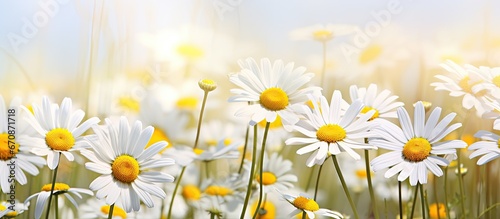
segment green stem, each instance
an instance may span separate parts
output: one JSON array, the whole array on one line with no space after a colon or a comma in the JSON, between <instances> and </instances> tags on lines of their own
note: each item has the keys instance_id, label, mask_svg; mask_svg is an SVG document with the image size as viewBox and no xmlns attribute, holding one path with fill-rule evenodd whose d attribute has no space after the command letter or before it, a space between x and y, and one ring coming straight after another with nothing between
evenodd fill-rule
<instances>
[{"instance_id":1,"label":"green stem","mask_svg":"<svg viewBox=\"0 0 500 219\"><path fill-rule=\"evenodd\" d=\"M479 214L478 218L482 217L482 216L491 210L499 206L500 206L500 202L498 203L496 203L489 207L485 210Z\"/></svg>"},{"instance_id":2,"label":"green stem","mask_svg":"<svg viewBox=\"0 0 500 219\"><path fill-rule=\"evenodd\" d=\"M457 155L458 175L458 179L460 194L460 203L462 216L464 219L466 215L465 202L464 189L462 173L461 156L461 149L458 149L457 151Z\"/></svg>"},{"instance_id":3,"label":"green stem","mask_svg":"<svg viewBox=\"0 0 500 219\"><path fill-rule=\"evenodd\" d=\"M253 146L252 160L250 174L247 189L244 203L242 211L240 217L240 219L243 219L245 215L246 208L247 208L251 192L254 175L256 160L256 156L255 154L257 150L257 125L254 126Z\"/></svg>"},{"instance_id":4,"label":"green stem","mask_svg":"<svg viewBox=\"0 0 500 219\"><path fill-rule=\"evenodd\" d=\"M448 166L446 166L444 170L444 191L445 195L444 196L444 200L445 204L444 204L446 215L447 213L447 219L451 219L450 210L449 212L448 203L448 189L447 185L448 179Z\"/></svg>"},{"instance_id":5,"label":"green stem","mask_svg":"<svg viewBox=\"0 0 500 219\"><path fill-rule=\"evenodd\" d=\"M210 161L203 162L205 163L206 180L207 179L211 178L208 176L210 176L209 169L210 169L209 164Z\"/></svg>"},{"instance_id":6,"label":"green stem","mask_svg":"<svg viewBox=\"0 0 500 219\"><path fill-rule=\"evenodd\" d=\"M414 214L415 207L416 205L416 201L418 194L418 186L419 188L418 184L416 187L415 185L415 192L413 198L412 207L411 211L410 218L413 218Z\"/></svg>"},{"instance_id":7,"label":"green stem","mask_svg":"<svg viewBox=\"0 0 500 219\"><path fill-rule=\"evenodd\" d=\"M303 211L302 215L302 219L306 219L307 217L307 215L305 211Z\"/></svg>"},{"instance_id":8,"label":"green stem","mask_svg":"<svg viewBox=\"0 0 500 219\"><path fill-rule=\"evenodd\" d=\"M50 210L51 204L52 199L55 186L57 174L58 166L56 166L54 170L52 181L51 191L49 197L47 210L45 219L48 219L49 217ZM61 154L58 151L59 155L59 158L58 162L59 164Z\"/></svg>"},{"instance_id":9,"label":"green stem","mask_svg":"<svg viewBox=\"0 0 500 219\"><path fill-rule=\"evenodd\" d=\"M177 180L172 196L169 206L168 212L167 215L167 219L169 219L171 218L172 208L173 210L173 205L177 191L179 187L181 180L186 169L186 167L185 165L182 169L180 174ZM160 217L162 214L162 212L160 212Z\"/></svg>"},{"instance_id":10,"label":"green stem","mask_svg":"<svg viewBox=\"0 0 500 219\"><path fill-rule=\"evenodd\" d=\"M359 216L354 203L351 197L344 179L339 166L337 159L335 155L332 155L332 160L335 167L337 173L341 182L343 189L347 197L351 207L354 215L356 219L359 219Z\"/></svg>"},{"instance_id":11,"label":"green stem","mask_svg":"<svg viewBox=\"0 0 500 219\"><path fill-rule=\"evenodd\" d=\"M306 193L310 187L313 177L314 169L315 171L316 166L313 166L310 172L309 173L309 177L308 175L307 182L305 188Z\"/></svg>"},{"instance_id":12,"label":"green stem","mask_svg":"<svg viewBox=\"0 0 500 219\"><path fill-rule=\"evenodd\" d=\"M202 107L200 111L198 123L197 128L197 130L195 142L193 148L194 149L196 149L198 145L200 133L202 120L207 98L209 92L207 91L205 91L202 103Z\"/></svg>"},{"instance_id":13,"label":"green stem","mask_svg":"<svg viewBox=\"0 0 500 219\"><path fill-rule=\"evenodd\" d=\"M243 151L241 162L239 167L238 174L242 174L240 173L242 172L245 159L247 150L249 135L249 126L247 126L246 131L245 137L245 141Z\"/></svg>"},{"instance_id":14,"label":"green stem","mask_svg":"<svg viewBox=\"0 0 500 219\"><path fill-rule=\"evenodd\" d=\"M215 213L211 212L210 213L210 217L211 219L215 219Z\"/></svg>"},{"instance_id":15,"label":"green stem","mask_svg":"<svg viewBox=\"0 0 500 219\"><path fill-rule=\"evenodd\" d=\"M438 181L437 177L434 177L433 184L433 194L435 203L436 203L438 215L437 213L437 219L441 219L440 217L439 210L440 210L437 190L437 179Z\"/></svg>"},{"instance_id":16,"label":"green stem","mask_svg":"<svg viewBox=\"0 0 500 219\"><path fill-rule=\"evenodd\" d=\"M425 201L423 185L419 183L418 184L417 186L421 187L420 188L420 194L422 214L422 218L425 219L426 217L425 211L426 209L425 205ZM439 212L438 213L439 215Z\"/></svg>"},{"instance_id":17,"label":"green stem","mask_svg":"<svg viewBox=\"0 0 500 219\"><path fill-rule=\"evenodd\" d=\"M56 219L60 218L59 217L58 204L58 197L59 196L55 195L55 201L54 199L55 204L54 209L55 207L55 215Z\"/></svg>"},{"instance_id":18,"label":"green stem","mask_svg":"<svg viewBox=\"0 0 500 219\"><path fill-rule=\"evenodd\" d=\"M369 152L368 150L364 150L365 160L365 166L367 177L368 187L372 204L372 207L374 211L375 217L375 219L379 219L379 214L378 209L376 205L376 202L373 187L371 177L371 172L369 162ZM365 143L367 143L367 139L365 139Z\"/></svg>"},{"instance_id":19,"label":"green stem","mask_svg":"<svg viewBox=\"0 0 500 219\"><path fill-rule=\"evenodd\" d=\"M259 178L261 182L259 182L259 196L258 203L256 209L257 209L255 213L254 211L253 219L255 219L258 213L258 211L262 202L263 194L263 182L262 184L263 177L263 173L264 159L266 142L270 124L270 122L266 122L262 144L261 149L259 173L260 174L260 178Z\"/></svg>"},{"instance_id":20,"label":"green stem","mask_svg":"<svg viewBox=\"0 0 500 219\"><path fill-rule=\"evenodd\" d=\"M401 181L398 180L398 189L399 205L400 219L403 219L403 212L402 197L402 188Z\"/></svg>"},{"instance_id":21,"label":"green stem","mask_svg":"<svg viewBox=\"0 0 500 219\"><path fill-rule=\"evenodd\" d=\"M113 212L115 204L114 202L111 206L110 204L109 214L108 215L108 219L112 219L113 215Z\"/></svg>"},{"instance_id":22,"label":"green stem","mask_svg":"<svg viewBox=\"0 0 500 219\"><path fill-rule=\"evenodd\" d=\"M315 188L314 195L314 199L312 200L316 201L317 197L317 194L319 186L321 172L322 172L323 165L324 164L320 165L317 177Z\"/></svg>"}]
</instances>

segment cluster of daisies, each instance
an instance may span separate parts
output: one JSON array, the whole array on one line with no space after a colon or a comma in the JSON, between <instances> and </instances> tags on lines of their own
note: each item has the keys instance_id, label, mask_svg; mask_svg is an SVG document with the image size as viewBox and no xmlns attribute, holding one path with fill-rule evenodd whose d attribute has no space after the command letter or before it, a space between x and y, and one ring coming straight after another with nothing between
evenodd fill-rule
<instances>
[{"instance_id":1,"label":"cluster of daisies","mask_svg":"<svg viewBox=\"0 0 500 219\"><path fill-rule=\"evenodd\" d=\"M302 218L329 217L333 218L360 217L349 191L355 183L349 182L349 175L341 170L353 169L356 175L367 179L363 185L382 180L372 176L371 171L383 171L385 179L396 175L399 182L408 180L410 187L427 184L429 172L438 177L443 175L443 168L459 157L458 150L468 145L462 140L445 138L463 125L455 122L456 112L443 115L440 107L431 108L428 103L420 101L414 104L412 118L402 102L388 90L379 90L375 84L359 88L354 85L349 88L349 99L345 99L339 89L327 94L319 87L310 84L314 74L301 67L280 60L272 62L268 59L255 60L251 58L239 61L240 71L229 75L229 81L238 87L230 90L229 102L242 102L234 116L244 119L241 133L234 127L224 128L220 122L203 123L202 120L208 94L218 87L214 81L206 79L197 82L204 95L197 125L188 136L196 141L182 140L179 133L172 126L183 127L190 122L183 111L165 113L150 94L143 99L135 122L124 116L106 118L104 123L97 117L87 118L83 110L74 109L71 98L64 98L59 106L44 95L40 104L23 105L20 99L14 98L8 107L0 97L0 185L4 194L9 194L16 184L26 185L37 175L42 167L47 166L51 175L39 193L30 194L23 202L5 200L0 205L0 217L13 218L27 210L33 211L35 218L47 217L64 218L174 218L195 217L256 218L297 217ZM442 66L454 76L435 76L442 81L431 84L438 90L448 90L451 96L464 96L463 105L465 109L475 108L479 116L496 119L493 129L500 130L500 70L496 68L461 66L448 62ZM329 204L318 197L321 168L329 158L332 162L353 212L341 212L319 207ZM294 188L299 179L292 171L292 161L287 159L284 152L297 145L297 155L310 154L304 164L308 167L320 166L314 193ZM500 136L488 131L478 131L476 137L483 139L469 146L471 159L482 155L477 164L484 164L500 156L498 145ZM72 174L93 178L87 188L73 188L68 178ZM91 172L67 173L61 177L57 171L73 164L81 165ZM64 205L66 201L78 208L77 215ZM366 163L359 168L351 164L363 158ZM370 151L377 151L378 156L370 161L368 157ZM318 33L318 37L329 38L325 33ZM372 196L373 208L378 208Z\"/></svg>"}]
</instances>

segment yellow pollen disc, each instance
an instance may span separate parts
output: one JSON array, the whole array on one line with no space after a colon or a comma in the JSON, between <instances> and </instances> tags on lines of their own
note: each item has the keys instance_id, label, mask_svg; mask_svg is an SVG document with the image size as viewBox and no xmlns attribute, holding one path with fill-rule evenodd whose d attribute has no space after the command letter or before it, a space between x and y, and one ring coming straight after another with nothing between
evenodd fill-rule
<instances>
[{"instance_id":1,"label":"yellow pollen disc","mask_svg":"<svg viewBox=\"0 0 500 219\"><path fill-rule=\"evenodd\" d=\"M196 107L198 102L198 98L196 97L190 96L186 96L188 97L183 97L177 100L176 105L179 109L188 110L194 110Z\"/></svg>"},{"instance_id":2,"label":"yellow pollen disc","mask_svg":"<svg viewBox=\"0 0 500 219\"><path fill-rule=\"evenodd\" d=\"M269 128L270 129L274 129L281 128L282 126L282 124L280 116L277 116L275 121L270 123ZM263 120L257 124L261 127L264 128L265 128L267 122L265 121L267 120Z\"/></svg>"},{"instance_id":3,"label":"yellow pollen disc","mask_svg":"<svg viewBox=\"0 0 500 219\"><path fill-rule=\"evenodd\" d=\"M113 209L112 217L113 216L118 216L124 219L127 217L127 213L121 208L115 205ZM101 207L101 212L106 215L109 215L110 207L110 205L105 205Z\"/></svg>"},{"instance_id":4,"label":"yellow pollen disc","mask_svg":"<svg viewBox=\"0 0 500 219\"><path fill-rule=\"evenodd\" d=\"M370 110L374 110L375 112L371 118L369 119L370 121L374 119L379 117L379 111L376 109L369 106L365 106L361 111L360 113L364 114L370 111Z\"/></svg>"},{"instance_id":5,"label":"yellow pollen disc","mask_svg":"<svg viewBox=\"0 0 500 219\"><path fill-rule=\"evenodd\" d=\"M272 87L274 88L269 88L263 91L260 96L260 104L265 108L272 111L277 111L285 109L288 105L289 104L289 100L287 95L282 89L277 87Z\"/></svg>"},{"instance_id":6,"label":"yellow pollen disc","mask_svg":"<svg viewBox=\"0 0 500 219\"><path fill-rule=\"evenodd\" d=\"M131 97L128 96L118 97L118 106L119 106L127 110L129 110L133 112L139 112L140 110L140 102L137 100Z\"/></svg>"},{"instance_id":7,"label":"yellow pollen disc","mask_svg":"<svg viewBox=\"0 0 500 219\"><path fill-rule=\"evenodd\" d=\"M63 151L67 151L73 147L75 142L75 140L71 132L64 128L57 128L53 129L47 133L45 139L47 144L51 149L56 150Z\"/></svg>"},{"instance_id":8,"label":"yellow pollen disc","mask_svg":"<svg viewBox=\"0 0 500 219\"><path fill-rule=\"evenodd\" d=\"M19 151L19 144L15 143L15 141L10 139L11 143L9 143L9 134L5 133L1 133L3 134L0 134L0 160L9 160L15 156Z\"/></svg>"},{"instance_id":9,"label":"yellow pollen disc","mask_svg":"<svg viewBox=\"0 0 500 219\"><path fill-rule=\"evenodd\" d=\"M374 44L376 45L371 45L365 48L361 53L359 57L359 62L362 64L366 64L371 62L375 60L379 57L382 52L382 47L379 45Z\"/></svg>"},{"instance_id":10,"label":"yellow pollen disc","mask_svg":"<svg viewBox=\"0 0 500 219\"><path fill-rule=\"evenodd\" d=\"M469 134L464 134L461 139L468 144L466 145L469 146L475 142L476 140L476 139L473 135Z\"/></svg>"},{"instance_id":11,"label":"yellow pollen disc","mask_svg":"<svg viewBox=\"0 0 500 219\"><path fill-rule=\"evenodd\" d=\"M184 44L177 47L177 52L181 55L189 59L195 59L203 57L204 53L204 51L199 47L195 45L189 44Z\"/></svg>"},{"instance_id":12,"label":"yellow pollen disc","mask_svg":"<svg viewBox=\"0 0 500 219\"><path fill-rule=\"evenodd\" d=\"M70 189L69 185L62 183L55 183L54 187L54 191L68 191ZM41 190L42 191L50 192L52 187L52 184L47 184L43 186Z\"/></svg>"},{"instance_id":13,"label":"yellow pollen disc","mask_svg":"<svg viewBox=\"0 0 500 219\"><path fill-rule=\"evenodd\" d=\"M121 155L116 158L113 162L111 166L112 172L112 176L113 174L114 178L124 183L130 183L134 181L137 177L138 176L140 171L139 169L139 165L137 161L134 157L127 155Z\"/></svg>"},{"instance_id":14,"label":"yellow pollen disc","mask_svg":"<svg viewBox=\"0 0 500 219\"><path fill-rule=\"evenodd\" d=\"M446 212L444 204L441 203L437 204L438 203L434 203L429 206L429 214L431 219L446 218ZM439 206L439 210L438 208Z\"/></svg>"},{"instance_id":15,"label":"yellow pollen disc","mask_svg":"<svg viewBox=\"0 0 500 219\"><path fill-rule=\"evenodd\" d=\"M500 87L500 75L497 75L499 76L495 76L492 80L492 83L498 87Z\"/></svg>"},{"instance_id":16,"label":"yellow pollen disc","mask_svg":"<svg viewBox=\"0 0 500 219\"><path fill-rule=\"evenodd\" d=\"M18 215L17 211L12 211L4 215L8 218L11 217L16 217Z\"/></svg>"},{"instance_id":17,"label":"yellow pollen disc","mask_svg":"<svg viewBox=\"0 0 500 219\"><path fill-rule=\"evenodd\" d=\"M319 210L319 206L314 200L310 199L300 196L298 196L293 202L293 204L296 208L313 212Z\"/></svg>"},{"instance_id":18,"label":"yellow pollen disc","mask_svg":"<svg viewBox=\"0 0 500 219\"><path fill-rule=\"evenodd\" d=\"M405 159L406 159L413 162L418 162L422 161L428 157L430 153L431 149L431 145L427 139L421 138L413 138L408 141L405 145L403 149L402 153Z\"/></svg>"},{"instance_id":19,"label":"yellow pollen disc","mask_svg":"<svg viewBox=\"0 0 500 219\"><path fill-rule=\"evenodd\" d=\"M261 204L260 209L256 217L258 219L272 219L276 218L276 208L274 204L269 201L263 201ZM256 211L258 202L254 202L252 205L252 216Z\"/></svg>"},{"instance_id":20,"label":"yellow pollen disc","mask_svg":"<svg viewBox=\"0 0 500 219\"><path fill-rule=\"evenodd\" d=\"M146 149L155 143L156 143L160 141L165 141L168 143L167 147L159 152L159 154L161 154L168 148L172 147L172 143L163 130L155 126L154 125L154 130L152 135L149 141L146 146Z\"/></svg>"},{"instance_id":21,"label":"yellow pollen disc","mask_svg":"<svg viewBox=\"0 0 500 219\"><path fill-rule=\"evenodd\" d=\"M226 187L219 186L213 185L211 186L210 186L205 189L205 193L209 194L207 195L218 196L223 196L230 195L234 192L232 190Z\"/></svg>"},{"instance_id":22,"label":"yellow pollen disc","mask_svg":"<svg viewBox=\"0 0 500 219\"><path fill-rule=\"evenodd\" d=\"M274 184L277 180L277 178L273 173L269 172L264 172L262 173L263 177L262 184L265 185L270 185ZM260 175L258 174L257 173L256 179L260 184L261 182Z\"/></svg>"},{"instance_id":23,"label":"yellow pollen disc","mask_svg":"<svg viewBox=\"0 0 500 219\"><path fill-rule=\"evenodd\" d=\"M203 149L195 148L194 147L193 152L198 155L199 155L203 153L205 151Z\"/></svg>"},{"instance_id":24,"label":"yellow pollen disc","mask_svg":"<svg viewBox=\"0 0 500 219\"><path fill-rule=\"evenodd\" d=\"M320 127L317 131L316 135L318 140L323 141L329 143L334 143L338 141L342 141L346 136L346 132L341 126L334 124L328 124Z\"/></svg>"},{"instance_id":25,"label":"yellow pollen disc","mask_svg":"<svg viewBox=\"0 0 500 219\"><path fill-rule=\"evenodd\" d=\"M468 93L473 93L472 91L472 87L482 82L480 81L476 81L478 82L471 83L469 76L465 76L465 77L461 79L458 83L458 84L463 90L464 91ZM482 96L486 94L486 91L482 90L484 91L479 92L474 95L478 96Z\"/></svg>"},{"instance_id":26,"label":"yellow pollen disc","mask_svg":"<svg viewBox=\"0 0 500 219\"><path fill-rule=\"evenodd\" d=\"M187 200L191 200L196 201L194 200L199 200L201 196L201 192L199 188L197 186L193 185L187 185L183 187L182 196Z\"/></svg>"},{"instance_id":27,"label":"yellow pollen disc","mask_svg":"<svg viewBox=\"0 0 500 219\"><path fill-rule=\"evenodd\" d=\"M329 40L333 38L333 32L328 30L324 30L318 30L313 32L313 34L312 34L315 40L322 41Z\"/></svg>"},{"instance_id":28,"label":"yellow pollen disc","mask_svg":"<svg viewBox=\"0 0 500 219\"><path fill-rule=\"evenodd\" d=\"M358 169L360 170L356 170L355 173L358 178L366 179L367 177L367 173L365 169Z\"/></svg>"}]
</instances>

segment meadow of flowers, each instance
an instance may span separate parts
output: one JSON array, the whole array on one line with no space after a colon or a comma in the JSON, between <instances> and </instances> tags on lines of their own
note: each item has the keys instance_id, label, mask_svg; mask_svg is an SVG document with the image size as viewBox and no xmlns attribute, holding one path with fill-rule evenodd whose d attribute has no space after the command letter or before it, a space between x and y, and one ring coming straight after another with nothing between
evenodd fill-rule
<instances>
[{"instance_id":1,"label":"meadow of flowers","mask_svg":"<svg viewBox=\"0 0 500 219\"><path fill-rule=\"evenodd\" d=\"M273 48L273 42L242 37L246 33L220 27L230 25L252 5L243 1L214 1L209 4L194 1L188 4L193 22L165 29L152 25L163 17L161 12L146 13L164 5L150 2L146 6L130 2L128 6L112 2L50 1L39 2L40 9L27 22L37 29L34 37L27 37L23 31L8 33L11 50L2 48L2 86L0 96L0 218L112 219L231 218L375 218L500 218L500 191L494 186L500 183L500 87L500 36L490 29L450 40L418 41L394 21L405 9L392 3L375 10L367 23L323 21L276 30L291 47ZM49 39L50 22L66 15L65 10L73 11L81 22L79 51L66 57L75 73L42 73L62 68L37 63L53 60L40 53L36 38ZM212 29L196 23L197 16L212 21ZM49 21L41 26L40 16L43 12ZM42 68L34 73L29 61ZM140 29L142 22L151 26L148 31Z\"/></svg>"}]
</instances>

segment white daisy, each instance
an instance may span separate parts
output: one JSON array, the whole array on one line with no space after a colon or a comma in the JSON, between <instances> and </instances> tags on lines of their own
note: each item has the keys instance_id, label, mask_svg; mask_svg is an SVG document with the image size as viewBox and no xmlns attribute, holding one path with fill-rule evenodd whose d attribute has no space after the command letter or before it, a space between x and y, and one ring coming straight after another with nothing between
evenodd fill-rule
<instances>
[{"instance_id":1,"label":"white daisy","mask_svg":"<svg viewBox=\"0 0 500 219\"><path fill-rule=\"evenodd\" d=\"M200 149L198 148L194 149L194 153L199 155L195 157L195 159L203 161L210 161L218 159L235 159L239 158L239 152L238 147L242 145L242 143L240 142L232 143L228 145L226 145L224 139L220 139L222 140L219 140L217 146L211 146L207 149L206 150Z\"/></svg>"},{"instance_id":2,"label":"white daisy","mask_svg":"<svg viewBox=\"0 0 500 219\"><path fill-rule=\"evenodd\" d=\"M356 29L356 26L344 24L328 24L324 25L320 24L316 24L311 26L300 28L294 30L290 33L290 37L294 40L313 40L323 42L329 41L339 36L354 33Z\"/></svg>"},{"instance_id":3,"label":"white daisy","mask_svg":"<svg viewBox=\"0 0 500 219\"><path fill-rule=\"evenodd\" d=\"M20 203L17 199L15 200L4 201L0 202L0 218L3 218L5 215L5 218L15 218L21 214L25 211L28 210L29 202L28 204Z\"/></svg>"},{"instance_id":4,"label":"white daisy","mask_svg":"<svg viewBox=\"0 0 500 219\"><path fill-rule=\"evenodd\" d=\"M292 162L288 160L282 159L284 158L277 153L273 153L269 158L265 153L263 171L263 176L261 181L260 174L256 174L256 181L263 184L264 193L268 191L269 187L274 187L280 190L287 190L293 187L293 183L297 182L297 176L293 175L294 174L289 173L292 169Z\"/></svg>"},{"instance_id":5,"label":"white daisy","mask_svg":"<svg viewBox=\"0 0 500 219\"><path fill-rule=\"evenodd\" d=\"M165 173L151 171L151 168L156 168L175 164L173 159L167 158L152 158L168 145L165 141L158 142L145 149L146 145L150 139L154 129L148 125L143 131L141 122L137 120L131 128L125 117L121 117L119 124L113 124L110 119L106 119L106 127L93 126L93 129L96 134L87 140L93 151L85 150L81 153L91 161L85 164L85 168L103 175L95 179L88 187L92 190L97 191L96 196L99 199L105 198L107 204L112 204L120 200L126 212L137 211L140 209L140 199L144 202L147 207L153 207L154 205L151 194L161 198L165 198L166 194L161 188L153 183L173 182L174 178L170 175Z\"/></svg>"},{"instance_id":6,"label":"white daisy","mask_svg":"<svg viewBox=\"0 0 500 219\"><path fill-rule=\"evenodd\" d=\"M277 116L280 116L285 127L292 125L299 121L299 117L292 110L297 103L301 104L307 99L305 95L321 88L312 86L305 88L300 88L310 81L314 74L312 73L305 73L306 69L302 67L294 69L294 63L289 63L285 65L281 60L275 61L273 65L267 58L261 60L260 67L253 58L249 58L244 61L239 60L239 64L242 69L239 73L230 75L229 80L241 88L231 89L231 92L237 95L228 98L230 102L252 102L256 103L245 107L236 112L236 116L247 116L251 118L250 125L254 125L263 120L267 122L272 122L276 120Z\"/></svg>"},{"instance_id":7,"label":"white daisy","mask_svg":"<svg viewBox=\"0 0 500 219\"><path fill-rule=\"evenodd\" d=\"M20 120L23 112L19 111L20 99L16 98L11 101L10 106L6 108L3 98L0 94L0 182L1 188L4 193L11 193L11 184L17 182L22 185L27 184L27 178L24 172L27 172L32 175L36 175L40 172L37 167L43 167L46 163L44 159L38 156L29 153L30 148L23 144L16 143L16 137L27 133L27 124Z\"/></svg>"},{"instance_id":8,"label":"white daisy","mask_svg":"<svg viewBox=\"0 0 500 219\"><path fill-rule=\"evenodd\" d=\"M461 123L457 123L449 125L457 113L451 113L446 116L439 122L439 118L441 114L441 108L437 107L432 111L426 123L425 120L425 110L422 102L418 101L415 105L413 126L406 110L402 107L398 108L397 112L401 128L392 123L382 120L379 126L371 130L381 137L379 138L370 139L370 144L374 145L380 148L391 150L390 152L380 155L371 161L372 170L377 171L390 167L385 174L386 179L399 173L398 180L403 181L409 177L410 184L413 186L419 183L423 184L427 183L427 169L437 176L441 176L444 173L438 165L443 166L449 165L449 161L439 155L456 154L456 148L464 148L467 144L461 140L440 141L440 140L453 131L461 127Z\"/></svg>"},{"instance_id":9,"label":"white daisy","mask_svg":"<svg viewBox=\"0 0 500 219\"><path fill-rule=\"evenodd\" d=\"M70 98L64 98L60 107L56 104L50 103L48 97L44 96L42 100L42 107L33 104L34 115L30 113L28 109L23 106L21 106L26 112L26 120L37 132L36 136L20 138L20 143L32 147L31 152L40 156L47 156L47 164L50 169L54 169L58 166L61 154L65 156L67 160L74 161L74 156L71 152L83 149L86 145L83 140L83 135L91 126L100 122L100 119L93 117L81 123L86 113L81 110L72 111L72 102Z\"/></svg>"},{"instance_id":10,"label":"white daisy","mask_svg":"<svg viewBox=\"0 0 500 219\"><path fill-rule=\"evenodd\" d=\"M321 208L319 206L315 201L307 196L307 194L302 193L298 196L294 196L282 193L278 190L276 190L285 200L296 208L295 210L290 213L287 217L291 218L298 214L305 212L308 218L314 219L316 214L324 216L339 219L344 217L341 213L327 209Z\"/></svg>"},{"instance_id":11,"label":"white daisy","mask_svg":"<svg viewBox=\"0 0 500 219\"><path fill-rule=\"evenodd\" d=\"M203 191L202 196L202 207L205 207L204 211L213 208L220 210L227 211L234 211L239 206L243 203L244 196L245 182L237 178L233 177L227 177L222 179L214 181L215 180L209 179L205 180L202 184L201 189Z\"/></svg>"},{"instance_id":12,"label":"white daisy","mask_svg":"<svg viewBox=\"0 0 500 219\"><path fill-rule=\"evenodd\" d=\"M340 91L337 90L333 93L330 106L324 96L321 97L319 105L311 98L314 110L310 111L306 111L306 119L303 123L299 123L293 127L295 130L307 136L305 137L296 137L288 139L285 143L289 145L308 144L300 149L296 153L301 155L307 153L314 152L308 159L306 164L310 167L316 164L321 165L328 156L333 155L337 155L344 151L357 160L360 159L360 155L352 149L374 149L374 147L364 143L364 138L369 137L369 132L370 124L368 121L376 111L370 111L356 118L364 107L360 100L355 101L343 114L341 108L342 97Z\"/></svg>"},{"instance_id":13,"label":"white daisy","mask_svg":"<svg viewBox=\"0 0 500 219\"><path fill-rule=\"evenodd\" d=\"M482 157L477 161L477 165L482 165L491 161L499 157L500 157L500 149L499 144L500 140L500 136L494 133L484 130L480 130L473 136L481 139L483 141L478 141L469 146L467 150L474 150L469 157L471 159L482 155ZM493 128L497 131L498 129Z\"/></svg>"},{"instance_id":14,"label":"white daisy","mask_svg":"<svg viewBox=\"0 0 500 219\"><path fill-rule=\"evenodd\" d=\"M405 104L401 102L395 102L398 97L394 95L390 96L391 92L386 89L377 94L377 84L371 84L366 88L359 88L355 85L350 86L350 97L353 102L359 99L363 102L365 106L360 113L365 113L371 110L375 110L375 112L370 120L378 118L397 118L396 108L400 107Z\"/></svg>"},{"instance_id":15,"label":"white daisy","mask_svg":"<svg viewBox=\"0 0 500 219\"><path fill-rule=\"evenodd\" d=\"M77 188L70 188L69 185L62 183L55 183L53 195L57 196L63 194L76 208L78 205L74 198L70 195L74 195L81 199L82 198L81 194L93 195L93 192L87 189ZM25 205L29 204L30 200L35 197L37 197L36 203L35 214L35 218L40 218L46 203L51 193L52 184L47 184L42 187L41 192L33 194L27 198L24 202Z\"/></svg>"}]
</instances>

